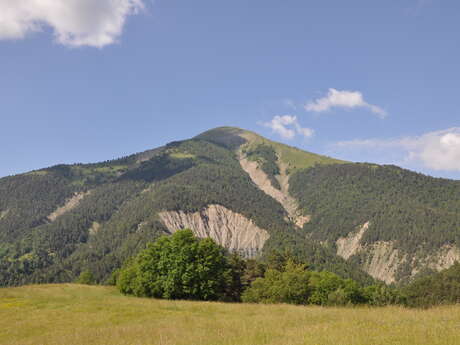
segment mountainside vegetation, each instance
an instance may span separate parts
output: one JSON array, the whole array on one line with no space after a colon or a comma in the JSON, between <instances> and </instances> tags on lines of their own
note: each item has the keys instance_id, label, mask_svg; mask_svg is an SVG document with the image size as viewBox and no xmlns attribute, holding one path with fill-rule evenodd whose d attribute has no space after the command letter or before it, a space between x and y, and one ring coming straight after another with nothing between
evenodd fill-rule
<instances>
[{"instance_id":1,"label":"mountainside vegetation","mask_svg":"<svg viewBox=\"0 0 460 345\"><path fill-rule=\"evenodd\" d=\"M459 304L460 302L460 263L457 262L449 268L440 272L431 275L427 275L417 278L402 290L406 297L406 305L413 307L431 307L436 305Z\"/></svg>"},{"instance_id":2,"label":"mountainside vegetation","mask_svg":"<svg viewBox=\"0 0 460 345\"><path fill-rule=\"evenodd\" d=\"M309 214L313 215L310 222L304 225L304 230L311 234L312 239L333 244L340 238L347 236L351 229L356 229L369 221L369 227L360 240L362 246L382 241L391 243L394 249L401 253L401 263L397 272L397 281L409 279L415 263L402 258L406 254L416 253L415 259L433 255L444 246L460 247L460 181L447 180L430 177L393 166L381 166L373 164L359 164L347 164L318 166L294 174L290 181L290 193L299 200L300 206ZM365 260L364 254L350 258L357 262Z\"/></svg>"},{"instance_id":3,"label":"mountainside vegetation","mask_svg":"<svg viewBox=\"0 0 460 345\"><path fill-rule=\"evenodd\" d=\"M395 282L408 281L418 272L431 267L430 255L436 255L440 249L460 246L460 181L431 178L396 167L349 163L304 151L268 140L254 133L231 127L222 127L204 133L192 139L170 143L162 147L114 160L93 164L60 165L0 179L0 286L74 281L84 272L90 272L95 282L102 283L110 280L113 272L153 241L163 235L170 235L174 230L168 228L159 216L159 212L170 211L198 214L210 205L220 205L248 220L269 234L259 258L266 261L273 251L287 252L305 262L311 270L335 272L342 279L352 278L364 284L373 284L373 279L366 271L370 253L363 250L347 258L338 256L336 241L352 233L366 222L370 224L360 243L361 247L384 241L392 243L401 257ZM259 172L265 175L275 189L284 194L288 188L292 201L291 209L263 191L240 165L241 156L257 164ZM300 226L292 217L292 208L297 208L303 220ZM418 256L410 260L403 255L414 250Z\"/></svg>"},{"instance_id":4,"label":"mountainside vegetation","mask_svg":"<svg viewBox=\"0 0 460 345\"><path fill-rule=\"evenodd\" d=\"M243 259L238 254L229 252L210 238L199 239L190 229L183 229L170 236L162 236L135 256L127 260L121 269L114 271L112 283L122 294L163 299L170 299L237 302L273 304L279 303L303 305L339 306L365 305L379 307L394 305L421 308L460 303L460 263L456 263L451 267L438 273L422 275L403 288L389 287L382 283L364 285L352 279L345 279L331 272L310 270L307 264L288 252L273 251L264 261L256 259ZM90 271L83 271L76 281L81 284L94 284L94 277Z\"/></svg>"},{"instance_id":5,"label":"mountainside vegetation","mask_svg":"<svg viewBox=\"0 0 460 345\"><path fill-rule=\"evenodd\" d=\"M365 286L352 279L344 279L331 272L310 270L307 264L288 252L274 252L264 261L253 259L245 260L235 253L231 254L224 248L209 238L196 238L191 230L185 229L176 232L170 236L162 236L126 262L122 269L115 271L113 277L120 292L141 297L149 297L167 299L196 300L259 303L284 303L288 304L334 306L361 305L384 306L392 304L401 305L405 303L405 297L398 289L387 287L382 283ZM92 280L89 272L83 272L77 281L81 283L85 281L91 284Z\"/></svg>"}]
</instances>

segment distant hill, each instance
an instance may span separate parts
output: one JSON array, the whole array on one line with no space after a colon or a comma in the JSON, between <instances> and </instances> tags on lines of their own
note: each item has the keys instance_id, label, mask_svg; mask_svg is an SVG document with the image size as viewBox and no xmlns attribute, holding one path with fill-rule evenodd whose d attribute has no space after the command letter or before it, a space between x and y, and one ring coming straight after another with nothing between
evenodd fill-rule
<instances>
[{"instance_id":1,"label":"distant hill","mask_svg":"<svg viewBox=\"0 0 460 345\"><path fill-rule=\"evenodd\" d=\"M111 272L157 237L185 227L190 228L199 236L210 236L222 245L247 257L261 257L275 250L287 250L309 262L312 269L325 269L368 283L371 276L389 283L407 281L419 272L428 269L439 270L451 266L460 256L460 181L432 178L393 166L344 162L271 141L252 132L232 127L222 127L205 132L191 139L170 143L162 147L115 160L92 164L60 165L0 179L0 285L14 285L35 282L71 282L84 270L91 270L101 283L110 277Z\"/></svg>"}]
</instances>

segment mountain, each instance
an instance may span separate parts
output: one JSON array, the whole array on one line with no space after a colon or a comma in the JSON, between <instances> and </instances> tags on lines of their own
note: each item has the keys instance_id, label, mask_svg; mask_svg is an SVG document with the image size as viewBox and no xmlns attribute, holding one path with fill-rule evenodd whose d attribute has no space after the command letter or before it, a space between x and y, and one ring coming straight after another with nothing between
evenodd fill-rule
<instances>
[{"instance_id":1,"label":"mountain","mask_svg":"<svg viewBox=\"0 0 460 345\"><path fill-rule=\"evenodd\" d=\"M60 165L0 179L0 285L14 285L35 282L72 282L83 270L90 270L99 282L109 279L112 271L158 236L171 233L181 228L191 228L199 237L210 236L224 246L249 258L269 255L274 250L287 251L308 261L312 269L325 269L365 282L370 282L374 278L390 283L402 283L427 270L440 270L451 266L460 256L460 181L432 178L393 166L346 162L307 152L263 138L255 133L232 127L222 127L208 131L188 140L173 142L162 147L115 160L92 164Z\"/></svg>"}]
</instances>

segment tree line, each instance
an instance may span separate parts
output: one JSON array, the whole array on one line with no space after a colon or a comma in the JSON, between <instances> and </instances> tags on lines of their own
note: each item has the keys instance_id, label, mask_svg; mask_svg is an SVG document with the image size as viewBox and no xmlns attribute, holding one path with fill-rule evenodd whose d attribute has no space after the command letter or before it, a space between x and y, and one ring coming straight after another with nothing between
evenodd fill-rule
<instances>
[{"instance_id":1,"label":"tree line","mask_svg":"<svg viewBox=\"0 0 460 345\"><path fill-rule=\"evenodd\" d=\"M265 261L245 260L235 254L230 254L210 238L202 239L196 238L190 230L180 230L169 236L162 236L137 255L126 262L124 266L113 273L113 282L122 293L143 297L213 301L224 301L254 303L286 303L304 305L312 304L325 306L338 305L356 305L365 304L375 306L382 306L392 304L406 304L406 296L400 291L382 284L376 284L364 286L351 279L344 279L333 273L326 271L312 271L306 263L301 262L288 252L273 252Z\"/></svg>"}]
</instances>

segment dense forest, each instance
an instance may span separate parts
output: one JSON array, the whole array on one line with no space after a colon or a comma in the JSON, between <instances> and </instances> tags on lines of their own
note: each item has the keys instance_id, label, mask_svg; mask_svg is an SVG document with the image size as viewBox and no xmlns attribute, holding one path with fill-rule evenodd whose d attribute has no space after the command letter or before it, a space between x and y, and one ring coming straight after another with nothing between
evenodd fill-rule
<instances>
[{"instance_id":1,"label":"dense forest","mask_svg":"<svg viewBox=\"0 0 460 345\"><path fill-rule=\"evenodd\" d=\"M457 262L449 268L440 272L423 276L415 280L405 287L402 291L406 297L406 305L413 307L428 307L445 304L453 304L460 303L460 263Z\"/></svg>"},{"instance_id":2,"label":"dense forest","mask_svg":"<svg viewBox=\"0 0 460 345\"><path fill-rule=\"evenodd\" d=\"M402 253L415 253L424 256L434 253L444 246L460 246L460 181L449 180L430 177L393 166L381 166L373 164L354 164L347 164L318 166L295 173L290 179L290 193L295 196L306 213L313 215L311 221L304 225L304 230L311 234L313 240L334 242L341 237L345 237L350 231L368 222L370 226L360 241L364 244L370 244L379 241L391 242ZM411 269L409 261L398 272L400 280L408 277ZM354 259L359 262L359 257Z\"/></svg>"}]
</instances>

